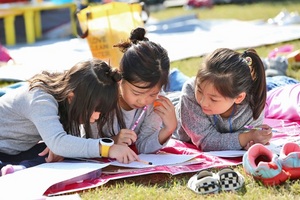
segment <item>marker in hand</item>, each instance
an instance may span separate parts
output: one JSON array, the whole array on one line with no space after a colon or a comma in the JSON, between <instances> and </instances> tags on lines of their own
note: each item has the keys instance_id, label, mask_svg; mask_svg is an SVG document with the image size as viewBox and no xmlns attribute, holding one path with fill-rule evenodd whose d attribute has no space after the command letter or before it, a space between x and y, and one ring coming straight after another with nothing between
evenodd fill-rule
<instances>
[{"instance_id":1,"label":"marker in hand","mask_svg":"<svg viewBox=\"0 0 300 200\"><path fill-rule=\"evenodd\" d=\"M143 110L138 118L132 127L131 130L135 130L135 129L139 122L141 118L146 111L147 110L147 106L148 105L144 106Z\"/></svg>"},{"instance_id":2,"label":"marker in hand","mask_svg":"<svg viewBox=\"0 0 300 200\"><path fill-rule=\"evenodd\" d=\"M162 104L162 103L156 100L155 100L153 104L154 107L161 106ZM164 96L167 94L163 91L161 91L159 95Z\"/></svg>"},{"instance_id":3,"label":"marker in hand","mask_svg":"<svg viewBox=\"0 0 300 200\"><path fill-rule=\"evenodd\" d=\"M252 126L250 125L246 126L243 127L250 130L252 129L255 130L268 130L265 128ZM274 132L279 132L277 130L271 129L273 133Z\"/></svg>"},{"instance_id":4,"label":"marker in hand","mask_svg":"<svg viewBox=\"0 0 300 200\"><path fill-rule=\"evenodd\" d=\"M147 161L141 160L136 161L147 165L152 165L154 163L150 162Z\"/></svg>"}]
</instances>

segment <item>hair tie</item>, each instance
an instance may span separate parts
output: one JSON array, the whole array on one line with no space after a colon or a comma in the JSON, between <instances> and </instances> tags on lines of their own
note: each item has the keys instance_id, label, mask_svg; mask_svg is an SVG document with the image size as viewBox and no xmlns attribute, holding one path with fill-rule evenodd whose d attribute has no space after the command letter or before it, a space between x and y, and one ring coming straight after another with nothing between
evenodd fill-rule
<instances>
[{"instance_id":1,"label":"hair tie","mask_svg":"<svg viewBox=\"0 0 300 200\"><path fill-rule=\"evenodd\" d=\"M252 80L255 80L256 76L254 72L254 70L252 66L252 58L249 56L247 56L248 52L247 51L243 51L245 52L242 54L242 57L245 62L248 66L250 70L250 75L251 73Z\"/></svg>"},{"instance_id":2,"label":"hair tie","mask_svg":"<svg viewBox=\"0 0 300 200\"><path fill-rule=\"evenodd\" d=\"M252 58L248 56L244 58L246 62L249 67L252 66Z\"/></svg>"},{"instance_id":3,"label":"hair tie","mask_svg":"<svg viewBox=\"0 0 300 200\"><path fill-rule=\"evenodd\" d=\"M256 76L254 72L254 70L252 66L252 58L248 56L244 58L244 59L250 70L250 75L251 73L252 80L255 80Z\"/></svg>"}]
</instances>

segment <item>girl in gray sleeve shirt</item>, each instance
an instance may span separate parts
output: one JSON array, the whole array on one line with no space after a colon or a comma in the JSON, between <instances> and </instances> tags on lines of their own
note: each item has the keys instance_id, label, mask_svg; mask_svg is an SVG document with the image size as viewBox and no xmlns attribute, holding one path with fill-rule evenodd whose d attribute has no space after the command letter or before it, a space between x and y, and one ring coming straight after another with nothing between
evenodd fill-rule
<instances>
[{"instance_id":1,"label":"girl in gray sleeve shirt","mask_svg":"<svg viewBox=\"0 0 300 200\"><path fill-rule=\"evenodd\" d=\"M144 36L146 32L144 28L136 28L131 33L130 40L125 42L121 42L115 46L119 48L124 54L121 60L119 69L122 74L122 79L120 83L120 92L119 101L120 109L113 118L114 123L112 128L109 124L104 126L100 135L112 137L117 144L133 146L138 153L154 153L163 147L169 139L176 128L177 122L175 113L175 109L171 101L167 98L159 94L162 88L167 86L170 66L169 58L166 50L158 44L150 41Z\"/></svg>"},{"instance_id":2,"label":"girl in gray sleeve shirt","mask_svg":"<svg viewBox=\"0 0 300 200\"><path fill-rule=\"evenodd\" d=\"M15 171L10 164L21 164L25 162L23 161L36 159L41 150L47 146L50 150L48 158L42 157L35 164L51 161L49 156L58 155L58 157L100 157L101 153L101 146L98 139L91 139L91 128L90 124L99 121L105 123L111 110L115 109L117 104L118 90L118 81L122 78L118 71L114 70L103 61L96 59L84 61L77 64L69 70L63 73L54 73L44 72L35 76L21 87L5 94L0 99L0 156L2 175ZM128 147L120 145L113 145L108 152L109 156L122 162L124 161L129 162L138 159L137 155ZM79 128L82 123L87 138L81 138ZM3 166L9 166L4 170L2 170ZM29 168L32 164L23 166ZM42 149L39 146L43 143Z\"/></svg>"},{"instance_id":3,"label":"girl in gray sleeve shirt","mask_svg":"<svg viewBox=\"0 0 300 200\"><path fill-rule=\"evenodd\" d=\"M237 150L249 148L252 144L257 143L267 144L272 136L271 128L267 125L263 124L264 112L263 112L266 99L266 83L263 63L254 49L249 49L242 54L226 48L215 49L215 51L207 56L202 67L198 72L196 77L191 79L184 84L179 102L176 107L176 112L178 120L178 130L172 135L176 138L185 141L190 141L203 151L228 150ZM263 130L248 130L244 127L249 125L254 127L260 126Z\"/></svg>"}]
</instances>

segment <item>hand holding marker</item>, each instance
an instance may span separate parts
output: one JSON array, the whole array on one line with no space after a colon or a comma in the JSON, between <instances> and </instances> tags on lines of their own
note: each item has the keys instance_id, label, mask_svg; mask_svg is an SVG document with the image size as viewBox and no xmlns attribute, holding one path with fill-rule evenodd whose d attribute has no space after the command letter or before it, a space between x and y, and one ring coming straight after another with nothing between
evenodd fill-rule
<instances>
[{"instance_id":1,"label":"hand holding marker","mask_svg":"<svg viewBox=\"0 0 300 200\"><path fill-rule=\"evenodd\" d=\"M144 114L147 109L147 105L145 106L144 107L140 115L134 124L131 129L132 130L134 131L139 122L141 118Z\"/></svg>"},{"instance_id":2,"label":"hand holding marker","mask_svg":"<svg viewBox=\"0 0 300 200\"><path fill-rule=\"evenodd\" d=\"M145 105L140 115L136 121L135 122L131 129L132 130L134 131L140 120L142 116L143 116L147 109L147 105ZM140 160L137 161L147 165L152 165L152 162L151 162Z\"/></svg>"},{"instance_id":3,"label":"hand holding marker","mask_svg":"<svg viewBox=\"0 0 300 200\"><path fill-rule=\"evenodd\" d=\"M261 127L257 127L249 125L248 126L244 126L245 128L251 130L249 129L258 130L268 130L266 129ZM278 132L278 131L271 128L272 132Z\"/></svg>"},{"instance_id":4,"label":"hand holding marker","mask_svg":"<svg viewBox=\"0 0 300 200\"><path fill-rule=\"evenodd\" d=\"M153 106L156 107L162 105L162 103L156 100L155 102L154 100ZM164 96L165 96L166 93L163 91L161 91L159 95Z\"/></svg>"}]
</instances>

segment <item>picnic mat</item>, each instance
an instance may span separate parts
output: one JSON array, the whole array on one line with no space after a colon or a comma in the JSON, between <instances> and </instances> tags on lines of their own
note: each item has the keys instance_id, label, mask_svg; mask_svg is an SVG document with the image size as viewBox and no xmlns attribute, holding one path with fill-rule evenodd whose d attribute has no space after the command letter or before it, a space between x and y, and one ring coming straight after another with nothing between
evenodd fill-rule
<instances>
[{"instance_id":1,"label":"picnic mat","mask_svg":"<svg viewBox=\"0 0 300 200\"><path fill-rule=\"evenodd\" d=\"M241 157L233 157L225 158L213 156L199 151L194 145L182 142L174 139L170 139L166 146L158 152L158 156L188 156L192 155L193 159L180 163L176 163L172 165L151 165L141 168L118 167L117 165L113 165L114 162L108 165L106 159L98 159L91 162L78 161L69 163L70 162L47 163L26 169L0 177L0 187L1 185L0 199L41 199L42 196L55 196L98 187L107 183L113 181L150 175L178 175L188 173L196 172L200 170L215 167L235 166L241 163ZM11 187L15 192L16 193L11 192ZM154 154L149 155L153 156Z\"/></svg>"},{"instance_id":2,"label":"picnic mat","mask_svg":"<svg viewBox=\"0 0 300 200\"><path fill-rule=\"evenodd\" d=\"M156 174L161 174L178 175L188 173L197 172L204 169L225 167L228 166L235 166L242 163L242 156L247 151L221 151L203 152L198 149L195 145L177 140L171 138L165 146L157 153L160 154L189 155L196 155L193 159L187 162L171 165L166 165L143 168L127 168L112 166L110 165L106 167L102 168L102 173L100 177L92 180L88 180L78 183L71 184L60 188L55 187L51 187L43 193L48 196L68 193L96 187L100 186L109 182L109 181L133 177L139 177L143 175ZM265 123L277 130L278 132L274 133L270 143L271 144L266 146L275 153L279 154L280 150L284 143L290 141L298 143L300 146L300 123L282 119L265 119L264 123Z\"/></svg>"},{"instance_id":3,"label":"picnic mat","mask_svg":"<svg viewBox=\"0 0 300 200\"><path fill-rule=\"evenodd\" d=\"M175 164L157 165L150 166L138 168L128 167L123 167L113 164L116 161L108 161L104 159L94 159L90 162L77 161L76 163L47 163L16 172L2 177L0 177L0 184L1 188L0 199L20 199L20 197L30 199L35 199L39 197L55 196L98 187L108 183L123 179L128 179L132 181L137 180L134 178L140 178L152 175L157 177L155 181L159 181L163 176L168 175L171 177L174 175L182 175L197 172L204 169L215 168L220 168L228 166L235 166L242 163L242 157L245 151L225 151L203 152L196 148L193 144L187 143L173 139L170 139L166 145L157 154L157 156L167 155L169 156L192 157L192 159L182 162L172 162ZM279 132L274 133L269 145L266 146L274 152L278 154L282 146L285 142L292 141L296 142L300 145L300 128L299 123L280 119L266 119L265 123L271 126ZM18 192L12 193L11 188ZM52 183L49 179L53 179ZM149 155L154 157L154 154Z\"/></svg>"},{"instance_id":4,"label":"picnic mat","mask_svg":"<svg viewBox=\"0 0 300 200\"><path fill-rule=\"evenodd\" d=\"M278 25L272 25L263 20L247 21L241 21L232 19L216 20L203 20L198 18L194 15L188 15L161 21L151 21L146 23L145 27L147 31L146 37L153 41L161 44L168 51L171 62L192 57L196 57L204 55L220 47L226 47L236 49L254 47L293 40L300 38L300 24ZM0 67L0 80L25 80L29 78L33 75L43 70L59 71L68 69L76 63L84 59L88 59L92 57L89 47L86 39L76 38L64 38L62 39L55 39L43 41L39 41L31 45L21 44L11 47L7 47L11 55L16 61L16 66L4 66Z\"/></svg>"},{"instance_id":5,"label":"picnic mat","mask_svg":"<svg viewBox=\"0 0 300 200\"><path fill-rule=\"evenodd\" d=\"M203 152L198 149L195 145L177 140L171 138L166 145L157 154L189 155L196 155L194 158L186 162L172 165L166 165L142 168L125 168L113 166L110 165L102 169L102 173L100 177L92 180L88 180L78 183L67 185L65 187L57 188L56 186L52 187L45 191L44 195L55 195L78 191L85 189L94 188L100 186L109 182L109 181L153 174L159 174L180 175L188 173L197 172L204 169L215 168L220 168L228 166L235 166L242 163L242 156L246 151L242 150L238 151L219 151ZM298 122L280 119L265 119L264 123L269 125L279 132L274 133L270 143L267 147L275 153L279 154L280 150L284 143L292 141L300 144L300 127Z\"/></svg>"},{"instance_id":6,"label":"picnic mat","mask_svg":"<svg viewBox=\"0 0 300 200\"><path fill-rule=\"evenodd\" d=\"M234 166L240 164L241 164L242 158L241 156L237 157L229 157L225 158L213 156L208 153L204 153L197 149L194 145L176 140L174 139L170 139L166 146L159 151L158 154L165 154L188 155L197 155L195 158L186 163L181 163L173 165L161 165L152 167L140 168L130 168L118 167L109 165L109 166L102 169L102 173L100 177L92 180L87 180L80 183L76 183L72 184L59 188L55 186L49 188L44 194L47 195L55 195L78 191L80 190L98 187L112 180L122 179L144 175L155 174L164 174L177 175L187 173L196 172L202 169L206 169L216 167Z\"/></svg>"}]
</instances>

